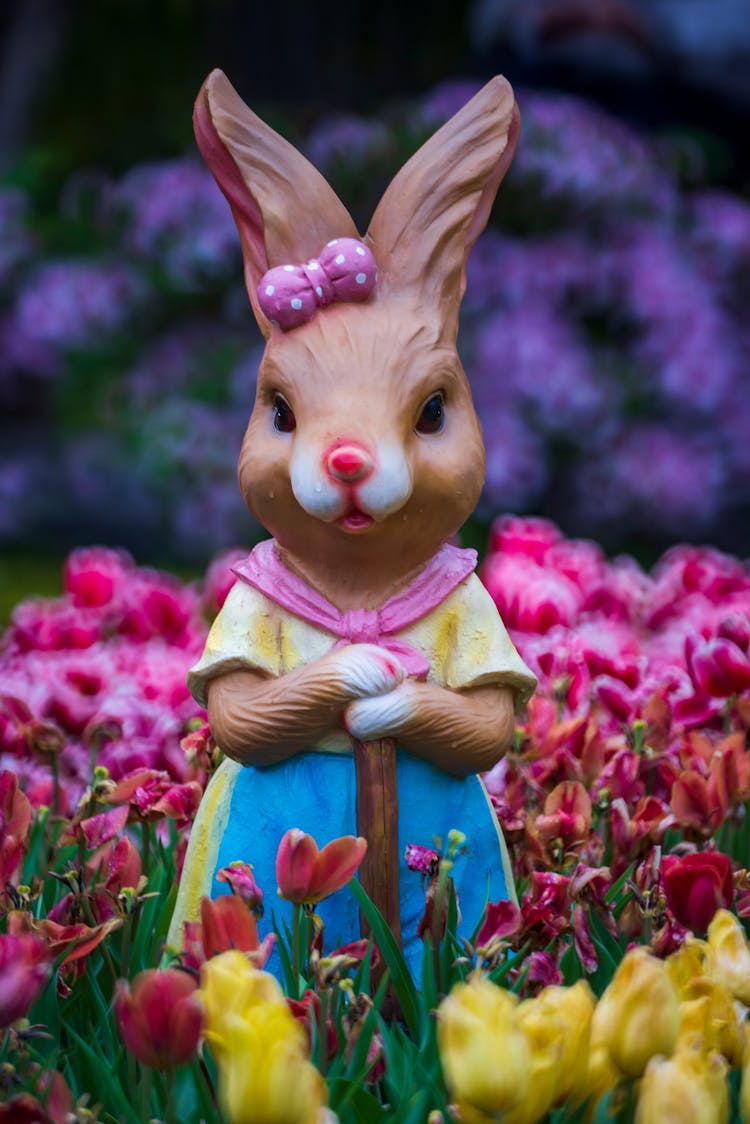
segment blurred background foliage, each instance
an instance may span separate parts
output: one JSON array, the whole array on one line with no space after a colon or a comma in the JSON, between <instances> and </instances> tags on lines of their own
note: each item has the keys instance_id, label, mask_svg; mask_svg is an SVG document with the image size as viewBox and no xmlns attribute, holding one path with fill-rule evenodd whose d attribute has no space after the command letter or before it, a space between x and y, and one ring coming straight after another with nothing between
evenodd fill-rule
<instances>
[{"instance_id":1,"label":"blurred background foliage","mask_svg":"<svg viewBox=\"0 0 750 1124\"><path fill-rule=\"evenodd\" d=\"M472 262L460 344L489 446L487 488L470 537L480 543L487 520L498 511L536 512L552 517L570 534L589 536L648 561L675 539L705 541L744 554L750 545L750 397L747 392L750 213L746 124L750 98L750 29L740 0L440 0L370 5L289 0L283 6L226 0L8 0L0 13L0 579L7 602L43 581L44 564L84 541L126 545L141 560L191 569L229 543L250 543L258 532L244 510L235 479L235 461L252 402L260 342L242 286L237 238L227 206L194 152L190 121L192 102L206 72L221 65L252 107L307 153L336 187L363 230L387 181L425 137L497 70L516 85L525 124L519 154Z\"/></svg>"}]
</instances>

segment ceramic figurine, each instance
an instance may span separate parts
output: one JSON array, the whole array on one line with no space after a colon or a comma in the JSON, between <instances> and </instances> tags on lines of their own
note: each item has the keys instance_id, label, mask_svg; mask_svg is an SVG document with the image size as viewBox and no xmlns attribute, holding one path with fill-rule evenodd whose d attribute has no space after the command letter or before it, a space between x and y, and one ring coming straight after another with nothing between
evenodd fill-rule
<instances>
[{"instance_id":1,"label":"ceramic figurine","mask_svg":"<svg viewBox=\"0 0 750 1124\"><path fill-rule=\"evenodd\" d=\"M481 431L455 345L468 253L487 221L495 194L512 157L520 124L511 88L502 77L492 80L409 160L385 192L364 238L329 185L304 157L249 110L221 71L213 71L200 91L195 110L197 144L233 210L241 238L249 298L267 345L258 376L256 400L239 459L239 482L247 507L271 534L235 570L237 580L209 634L203 656L189 674L190 689L207 708L212 730L226 757L207 789L193 827L170 938L179 945L183 920L196 918L201 897L228 891L214 872L234 860L251 862L269 908L282 916L287 905L276 898L275 853L283 834L293 826L313 835L320 846L341 834L366 835L370 846L359 877L388 919L413 968L422 961L417 926L425 906L420 876L406 869L403 858L407 843L432 847L453 828L466 834L466 852L453 871L463 917L470 928L480 920L486 901L515 897L504 842L479 774L493 766L512 743L515 711L534 690L535 680L515 650L491 600L474 573L476 554L449 543L478 501L485 471ZM329 949L360 936L358 909L351 895L341 892L319 906Z\"/></svg>"}]
</instances>

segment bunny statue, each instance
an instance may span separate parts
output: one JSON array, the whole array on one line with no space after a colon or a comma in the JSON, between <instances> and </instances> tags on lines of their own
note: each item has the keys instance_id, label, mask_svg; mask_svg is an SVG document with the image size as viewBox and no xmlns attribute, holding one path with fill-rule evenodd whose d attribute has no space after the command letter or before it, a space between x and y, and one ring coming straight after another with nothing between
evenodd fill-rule
<instances>
[{"instance_id":1,"label":"bunny statue","mask_svg":"<svg viewBox=\"0 0 750 1124\"><path fill-rule=\"evenodd\" d=\"M474 572L476 553L448 543L477 503L485 472L481 431L455 344L469 250L486 224L497 188L512 158L520 124L512 92L504 78L494 78L411 158L386 190L363 239L333 190L307 160L248 109L221 71L213 71L199 92L194 119L199 148L230 204L240 233L250 302L267 344L239 464L239 483L248 508L271 533L235 570L237 580L211 630L203 656L189 674L190 689L207 710L213 733L226 756L205 793L191 836L169 941L180 944L183 921L196 918L201 897L227 891L214 872L236 859L251 862L267 902L275 902L275 852L285 831L299 827L322 844L343 834L364 834L370 846L359 876L397 933L413 968L422 960L417 928L426 901L420 879L402 860L407 843L432 847L453 828L466 834L465 852L452 870L463 916L470 927L479 921L487 900L515 897L502 836L479 774L493 766L513 741L515 712L536 686ZM359 937L358 909L351 895L337 894L319 906L329 948Z\"/></svg>"}]
</instances>

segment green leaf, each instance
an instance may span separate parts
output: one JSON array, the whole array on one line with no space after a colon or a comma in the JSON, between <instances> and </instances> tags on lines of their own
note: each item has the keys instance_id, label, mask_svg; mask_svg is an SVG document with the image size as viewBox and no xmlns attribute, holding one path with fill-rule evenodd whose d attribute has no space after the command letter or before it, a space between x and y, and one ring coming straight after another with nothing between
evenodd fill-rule
<instances>
[{"instance_id":1,"label":"green leaf","mask_svg":"<svg viewBox=\"0 0 750 1124\"><path fill-rule=\"evenodd\" d=\"M358 1083L346 1078L338 1078L330 1085L331 1103L342 1124L376 1124L390 1118L387 1109L378 1102L372 1093L368 1092Z\"/></svg>"},{"instance_id":2,"label":"green leaf","mask_svg":"<svg viewBox=\"0 0 750 1124\"><path fill-rule=\"evenodd\" d=\"M66 1025L66 1031L77 1044L81 1055L80 1059L76 1059L76 1075L79 1079L81 1092L94 1091L96 1099L102 1102L105 1108L122 1120L130 1121L134 1124L140 1124L139 1113L132 1107L131 1098L134 1092L126 1092L116 1077L112 1059L104 1055L95 1036L91 1040L96 1044L97 1050L85 1040L72 1025ZM88 1078L78 1070L82 1063L87 1063L85 1067L88 1071Z\"/></svg>"},{"instance_id":3,"label":"green leaf","mask_svg":"<svg viewBox=\"0 0 750 1124\"><path fill-rule=\"evenodd\" d=\"M392 982L404 1020L416 1041L419 1037L419 1004L415 985L407 966L402 952L384 919L357 880L352 880L348 885L359 905L360 909L372 932L374 939L389 970Z\"/></svg>"}]
</instances>

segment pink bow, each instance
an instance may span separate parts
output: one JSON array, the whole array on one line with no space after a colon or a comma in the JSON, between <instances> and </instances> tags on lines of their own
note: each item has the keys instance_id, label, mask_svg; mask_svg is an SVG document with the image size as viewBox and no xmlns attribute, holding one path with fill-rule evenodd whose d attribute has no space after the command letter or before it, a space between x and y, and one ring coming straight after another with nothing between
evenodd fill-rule
<instances>
[{"instance_id":1,"label":"pink bow","mask_svg":"<svg viewBox=\"0 0 750 1124\"><path fill-rule=\"evenodd\" d=\"M370 250L363 242L350 238L338 238L329 242L317 258L298 265L287 264L275 267L265 273L258 286L258 298L261 309L273 325L287 331L309 321L319 309L335 301L354 302L367 300L373 291L377 278L376 263Z\"/></svg>"}]
</instances>

